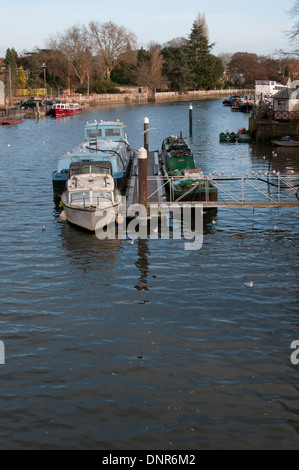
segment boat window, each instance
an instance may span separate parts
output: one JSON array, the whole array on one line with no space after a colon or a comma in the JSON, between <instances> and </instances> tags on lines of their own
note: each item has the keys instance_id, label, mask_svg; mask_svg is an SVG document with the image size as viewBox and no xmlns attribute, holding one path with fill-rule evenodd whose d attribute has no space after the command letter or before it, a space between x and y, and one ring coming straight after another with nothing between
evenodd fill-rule
<instances>
[{"instance_id":1,"label":"boat window","mask_svg":"<svg viewBox=\"0 0 299 470\"><path fill-rule=\"evenodd\" d=\"M89 204L92 202L90 197L90 193L88 192L76 192L71 194L71 203L84 204Z\"/></svg>"},{"instance_id":2,"label":"boat window","mask_svg":"<svg viewBox=\"0 0 299 470\"><path fill-rule=\"evenodd\" d=\"M114 128L106 129L105 132L105 136L108 137L120 137L121 135L121 130L118 126L118 128Z\"/></svg>"},{"instance_id":3,"label":"boat window","mask_svg":"<svg viewBox=\"0 0 299 470\"><path fill-rule=\"evenodd\" d=\"M94 173L107 174L111 174L110 168L105 168L98 166L91 166L90 169L90 173L96 174Z\"/></svg>"},{"instance_id":4,"label":"boat window","mask_svg":"<svg viewBox=\"0 0 299 470\"><path fill-rule=\"evenodd\" d=\"M87 137L102 137L102 129L87 129L86 132Z\"/></svg>"},{"instance_id":5,"label":"boat window","mask_svg":"<svg viewBox=\"0 0 299 470\"><path fill-rule=\"evenodd\" d=\"M112 192L110 191L93 191L93 202L97 204L108 201L112 202Z\"/></svg>"}]
</instances>

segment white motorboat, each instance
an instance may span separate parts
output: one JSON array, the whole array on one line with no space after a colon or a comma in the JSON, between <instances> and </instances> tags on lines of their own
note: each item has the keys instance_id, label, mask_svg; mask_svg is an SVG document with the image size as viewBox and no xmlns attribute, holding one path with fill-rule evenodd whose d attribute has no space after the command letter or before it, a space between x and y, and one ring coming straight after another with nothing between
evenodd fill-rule
<instances>
[{"instance_id":1,"label":"white motorboat","mask_svg":"<svg viewBox=\"0 0 299 470\"><path fill-rule=\"evenodd\" d=\"M52 177L53 185L54 199L60 200L62 194L66 187L69 176L69 170L70 166L73 162L88 161L107 161L112 163L112 175L115 180L117 186L123 194L125 191L128 177L134 152L130 148L125 131L125 125L119 121L96 122L88 123L85 127L85 141L71 151L59 158L57 168Z\"/></svg>"},{"instance_id":2,"label":"white motorboat","mask_svg":"<svg viewBox=\"0 0 299 470\"><path fill-rule=\"evenodd\" d=\"M63 208L62 218L66 219L73 224L93 232L104 227L118 220L117 219L121 204L121 192L116 188L115 181L112 175L112 167L111 162L94 161L92 162L77 162L71 164L69 179L67 183L67 188L63 193L61 197Z\"/></svg>"}]
</instances>

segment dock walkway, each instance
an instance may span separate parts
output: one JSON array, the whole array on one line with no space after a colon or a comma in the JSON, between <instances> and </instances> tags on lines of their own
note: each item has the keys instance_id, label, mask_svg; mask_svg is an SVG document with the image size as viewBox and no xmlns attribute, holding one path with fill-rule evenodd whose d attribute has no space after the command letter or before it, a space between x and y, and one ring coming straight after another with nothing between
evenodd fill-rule
<instances>
[{"instance_id":1,"label":"dock walkway","mask_svg":"<svg viewBox=\"0 0 299 470\"><path fill-rule=\"evenodd\" d=\"M218 191L218 201L209 201L207 195L206 200L201 202L171 201L167 200L165 188L166 182L160 171L159 151L149 151L147 161L147 191L148 213L150 209L150 206L162 204L169 205L175 204L183 207L187 204L195 207L200 205L205 209L232 208L259 208L286 207L290 208L299 207L299 175L285 176L271 176L271 181L260 177L238 176L226 177L204 177L217 187ZM139 202L138 155L136 154L134 158L126 194L128 207ZM228 182L230 187L225 186Z\"/></svg>"},{"instance_id":2,"label":"dock walkway","mask_svg":"<svg viewBox=\"0 0 299 470\"><path fill-rule=\"evenodd\" d=\"M148 151L147 166L147 181L148 203L161 203L167 201L165 191L163 178L160 176L159 159L158 151ZM138 167L138 157L136 153L132 166L131 175L127 189L127 204L128 206L139 203L139 194Z\"/></svg>"}]
</instances>

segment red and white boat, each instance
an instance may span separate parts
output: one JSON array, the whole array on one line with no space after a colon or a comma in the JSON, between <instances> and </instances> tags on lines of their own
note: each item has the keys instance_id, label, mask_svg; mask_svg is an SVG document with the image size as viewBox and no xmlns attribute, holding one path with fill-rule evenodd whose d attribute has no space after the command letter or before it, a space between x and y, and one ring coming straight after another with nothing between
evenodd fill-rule
<instances>
[{"instance_id":1,"label":"red and white boat","mask_svg":"<svg viewBox=\"0 0 299 470\"><path fill-rule=\"evenodd\" d=\"M52 109L54 116L58 117L75 115L80 113L82 112L82 108L80 107L78 103L59 103L53 105Z\"/></svg>"}]
</instances>

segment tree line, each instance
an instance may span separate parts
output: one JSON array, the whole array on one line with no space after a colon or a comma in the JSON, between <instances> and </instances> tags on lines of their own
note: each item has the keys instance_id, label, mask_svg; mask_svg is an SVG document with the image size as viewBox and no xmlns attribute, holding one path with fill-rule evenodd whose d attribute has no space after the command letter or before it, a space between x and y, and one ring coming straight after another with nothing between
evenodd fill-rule
<instances>
[{"instance_id":1,"label":"tree line","mask_svg":"<svg viewBox=\"0 0 299 470\"><path fill-rule=\"evenodd\" d=\"M56 90L71 89L81 93L106 93L116 91L118 86L128 86L149 87L159 90L179 91L221 89L236 87L253 88L256 80L272 80L281 81L284 76L294 75L298 67L297 59L283 56L276 60L272 58L245 52L240 52L233 54L222 54L218 57L213 54L214 43L210 43L208 28L204 15L199 14L192 26L191 31L187 38L182 37L176 38L163 45L152 42L145 48L137 49L137 39L134 33L123 27L110 22L102 23L93 20L89 25L76 25L55 36L49 38L45 48L18 55L14 48L7 49L1 78L14 89L21 88L41 88L46 83L48 89Z\"/></svg>"}]
</instances>

